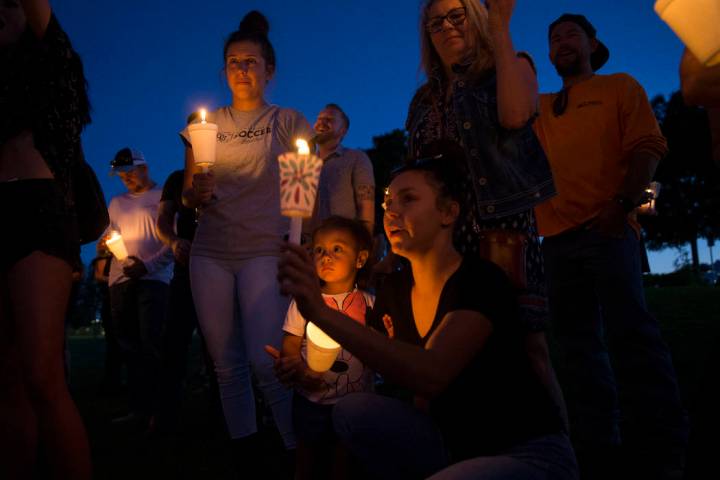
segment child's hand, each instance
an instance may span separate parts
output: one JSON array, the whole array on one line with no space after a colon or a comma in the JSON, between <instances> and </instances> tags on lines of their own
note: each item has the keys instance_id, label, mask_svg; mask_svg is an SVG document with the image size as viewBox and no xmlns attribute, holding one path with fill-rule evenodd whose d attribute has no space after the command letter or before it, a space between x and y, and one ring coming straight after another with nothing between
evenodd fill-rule
<instances>
[{"instance_id":1,"label":"child's hand","mask_svg":"<svg viewBox=\"0 0 720 480\"><path fill-rule=\"evenodd\" d=\"M270 345L266 345L265 350L274 360L274 369L276 376L281 383L288 387L294 387L299 381L303 375L305 367L304 363L300 355L282 356L278 350Z\"/></svg>"},{"instance_id":2,"label":"child's hand","mask_svg":"<svg viewBox=\"0 0 720 480\"><path fill-rule=\"evenodd\" d=\"M303 364L304 370L302 373L298 382L303 389L307 391L316 391L321 390L324 385L323 377L323 373L316 372L311 369L307 367Z\"/></svg>"},{"instance_id":3,"label":"child's hand","mask_svg":"<svg viewBox=\"0 0 720 480\"><path fill-rule=\"evenodd\" d=\"M274 360L274 369L276 376L281 383L289 388L299 386L308 391L313 391L318 390L323 386L322 373L315 372L308 368L300 355L282 356L279 350L269 345L265 345L265 350Z\"/></svg>"}]
</instances>

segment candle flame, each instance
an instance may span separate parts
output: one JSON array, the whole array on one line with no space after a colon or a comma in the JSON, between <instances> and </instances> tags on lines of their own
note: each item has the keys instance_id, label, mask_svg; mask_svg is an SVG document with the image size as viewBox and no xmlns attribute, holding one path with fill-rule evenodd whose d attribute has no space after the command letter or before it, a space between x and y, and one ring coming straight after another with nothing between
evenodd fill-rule
<instances>
[{"instance_id":1,"label":"candle flame","mask_svg":"<svg viewBox=\"0 0 720 480\"><path fill-rule=\"evenodd\" d=\"M298 149L298 154L303 155L309 155L310 152L308 142L303 139L299 139L296 141L296 145Z\"/></svg>"},{"instance_id":2,"label":"candle flame","mask_svg":"<svg viewBox=\"0 0 720 480\"><path fill-rule=\"evenodd\" d=\"M120 233L116 231L112 231L111 235L110 236L107 240L106 243L113 243L119 240L121 237Z\"/></svg>"},{"instance_id":3,"label":"candle flame","mask_svg":"<svg viewBox=\"0 0 720 480\"><path fill-rule=\"evenodd\" d=\"M201 123L206 123L206 110L203 108L204 109L200 109Z\"/></svg>"}]
</instances>

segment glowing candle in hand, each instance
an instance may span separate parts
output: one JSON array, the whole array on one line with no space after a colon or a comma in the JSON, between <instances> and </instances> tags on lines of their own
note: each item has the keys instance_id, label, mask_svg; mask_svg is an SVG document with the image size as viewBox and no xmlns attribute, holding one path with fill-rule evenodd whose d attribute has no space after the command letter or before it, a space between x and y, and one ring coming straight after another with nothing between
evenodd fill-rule
<instances>
[{"instance_id":1,"label":"glowing candle in hand","mask_svg":"<svg viewBox=\"0 0 720 480\"><path fill-rule=\"evenodd\" d=\"M206 122L206 109L200 109L201 122L188 125L188 131L190 136L195 164L199 166L204 173L215 163L216 157L217 132L218 128L217 124Z\"/></svg>"},{"instance_id":2,"label":"glowing candle in hand","mask_svg":"<svg viewBox=\"0 0 720 480\"><path fill-rule=\"evenodd\" d=\"M320 372L325 372L331 368L340 350L340 345L314 324L312 322L308 322L306 330L307 344L307 361L308 365L313 371Z\"/></svg>"},{"instance_id":3,"label":"glowing candle in hand","mask_svg":"<svg viewBox=\"0 0 720 480\"><path fill-rule=\"evenodd\" d=\"M322 164L322 159L310 153L307 141L299 139L295 142L298 149L297 153L291 152L283 154L278 157L280 168L280 186L281 214L290 217L290 229L289 242L300 244L302 218L308 218L312 216Z\"/></svg>"},{"instance_id":4,"label":"glowing candle in hand","mask_svg":"<svg viewBox=\"0 0 720 480\"><path fill-rule=\"evenodd\" d=\"M113 231L110 237L106 241L106 245L111 252L118 260L122 262L128 257L128 253L122 237L119 232Z\"/></svg>"}]
</instances>

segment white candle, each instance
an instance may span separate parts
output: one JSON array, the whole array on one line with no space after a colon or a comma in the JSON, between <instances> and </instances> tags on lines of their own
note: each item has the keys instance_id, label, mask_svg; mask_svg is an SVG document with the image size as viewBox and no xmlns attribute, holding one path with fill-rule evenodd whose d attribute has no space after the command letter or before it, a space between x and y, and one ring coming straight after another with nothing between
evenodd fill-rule
<instances>
[{"instance_id":1,"label":"white candle","mask_svg":"<svg viewBox=\"0 0 720 480\"><path fill-rule=\"evenodd\" d=\"M206 121L206 109L200 109L201 122L188 125L188 131L190 136L195 164L200 167L205 174L208 171L210 166L214 164L216 159L216 149L218 125Z\"/></svg>"},{"instance_id":2,"label":"white candle","mask_svg":"<svg viewBox=\"0 0 720 480\"><path fill-rule=\"evenodd\" d=\"M335 361L340 350L340 345L312 322L308 322L306 330L307 344L307 362L309 367L316 372L324 372L330 369Z\"/></svg>"},{"instance_id":3,"label":"white candle","mask_svg":"<svg viewBox=\"0 0 720 480\"><path fill-rule=\"evenodd\" d=\"M281 211L283 215L290 217L290 224L289 241L296 244L301 242L302 218L307 218L312 216L320 173L322 166L322 160L310 153L308 143L303 139L299 139L295 142L299 152L290 152L283 154L278 157L280 168Z\"/></svg>"},{"instance_id":4,"label":"white candle","mask_svg":"<svg viewBox=\"0 0 720 480\"><path fill-rule=\"evenodd\" d=\"M106 245L111 252L118 260L122 262L128 257L128 253L122 237L119 232L113 231L109 239L106 240Z\"/></svg>"},{"instance_id":5,"label":"white candle","mask_svg":"<svg viewBox=\"0 0 720 480\"><path fill-rule=\"evenodd\" d=\"M654 6L655 11L670 27L697 58L708 67L720 63L720 27L720 2L716 0L657 0Z\"/></svg>"}]
</instances>

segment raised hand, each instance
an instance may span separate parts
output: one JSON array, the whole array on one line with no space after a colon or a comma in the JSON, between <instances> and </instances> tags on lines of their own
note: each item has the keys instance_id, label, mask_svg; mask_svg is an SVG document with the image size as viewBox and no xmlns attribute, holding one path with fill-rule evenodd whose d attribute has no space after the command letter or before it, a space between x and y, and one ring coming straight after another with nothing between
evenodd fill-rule
<instances>
[{"instance_id":1,"label":"raised hand","mask_svg":"<svg viewBox=\"0 0 720 480\"><path fill-rule=\"evenodd\" d=\"M515 6L516 0L486 0L486 4L488 11L488 21L491 28L500 28L509 29L510 22Z\"/></svg>"}]
</instances>

